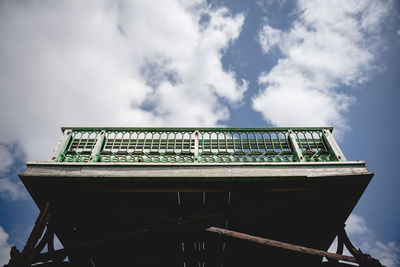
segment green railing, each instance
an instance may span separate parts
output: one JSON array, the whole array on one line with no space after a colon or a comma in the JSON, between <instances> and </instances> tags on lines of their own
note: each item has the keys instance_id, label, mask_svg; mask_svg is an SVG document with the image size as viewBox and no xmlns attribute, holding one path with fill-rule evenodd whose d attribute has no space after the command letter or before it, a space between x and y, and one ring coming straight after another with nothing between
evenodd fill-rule
<instances>
[{"instance_id":1,"label":"green railing","mask_svg":"<svg viewBox=\"0 0 400 267\"><path fill-rule=\"evenodd\" d=\"M200 163L215 162L219 163L240 162L325 162L346 160L336 143L331 134L332 128L323 128L63 128L64 135L51 160L59 162L117 162L170 163L176 162L181 163L189 163L193 162Z\"/></svg>"}]
</instances>

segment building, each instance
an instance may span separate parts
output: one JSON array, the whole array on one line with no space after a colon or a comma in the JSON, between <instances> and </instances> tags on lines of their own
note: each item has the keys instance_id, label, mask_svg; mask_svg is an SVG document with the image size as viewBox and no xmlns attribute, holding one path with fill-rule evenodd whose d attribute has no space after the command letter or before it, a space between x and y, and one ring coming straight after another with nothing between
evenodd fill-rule
<instances>
[{"instance_id":1,"label":"building","mask_svg":"<svg viewBox=\"0 0 400 267\"><path fill-rule=\"evenodd\" d=\"M25 248L21 253L14 248L9 266L102 266L267 266L346 266L348 262L362 266L381 266L379 262L353 247L344 230L345 222L373 176L366 168L364 161L347 161L331 134L333 128L63 128L63 137L49 161L28 162L26 171L19 176L41 211ZM326 252L335 237L339 238L337 253ZM53 242L55 233L65 248L55 250ZM344 244L354 256L341 255Z\"/></svg>"}]
</instances>

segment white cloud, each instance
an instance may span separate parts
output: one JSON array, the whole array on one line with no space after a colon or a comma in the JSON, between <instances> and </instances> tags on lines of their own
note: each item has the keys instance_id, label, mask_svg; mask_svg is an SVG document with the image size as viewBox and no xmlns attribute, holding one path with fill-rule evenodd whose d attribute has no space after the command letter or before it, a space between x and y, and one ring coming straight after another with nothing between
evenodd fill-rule
<instances>
[{"instance_id":1,"label":"white cloud","mask_svg":"<svg viewBox=\"0 0 400 267\"><path fill-rule=\"evenodd\" d=\"M353 244L356 248L360 248L363 253L366 253L379 260L384 266L391 267L396 267L400 266L400 245L393 241L389 242L386 244L376 239L373 230L369 228L365 220L360 216L356 214L351 214L346 222L346 231L349 237ZM337 240L335 240L329 249L330 252L336 252ZM345 248L344 253L346 255L351 255L349 251Z\"/></svg>"},{"instance_id":2,"label":"white cloud","mask_svg":"<svg viewBox=\"0 0 400 267\"><path fill-rule=\"evenodd\" d=\"M214 125L219 124L229 116L228 105L240 104L248 82L238 80L234 72L222 68L221 58L228 47L239 35L244 19L243 14L233 15L225 8L212 8L203 1L184 2L178 1L87 1L50 1L30 2L0 1L0 31L2 35L0 46L0 120L0 142L6 143L15 142L21 143L28 155L29 160L46 160L58 138L60 126L163 126ZM200 23L202 17L209 17L204 23ZM219 98L226 99L222 105Z\"/></svg>"},{"instance_id":3,"label":"white cloud","mask_svg":"<svg viewBox=\"0 0 400 267\"><path fill-rule=\"evenodd\" d=\"M262 73L259 77L259 82L262 87L258 95L253 98L253 108L262 113L264 119L276 125L313 126L328 126L332 125L346 128L344 114L356 99L347 93L341 92L337 89L343 85L347 87L365 82L373 69L379 42L381 22L389 12L390 2L373 0L355 1L322 1L306 0L299 1L298 8L299 17L294 21L290 30L283 32L273 28L269 24L264 25L259 34L259 40L264 52L268 53L274 45L280 49L283 56L269 73Z\"/></svg>"},{"instance_id":4,"label":"white cloud","mask_svg":"<svg viewBox=\"0 0 400 267\"><path fill-rule=\"evenodd\" d=\"M288 1L286 0L257 0L256 3L256 5L264 11L268 8L270 8L273 4L277 3L279 7L281 7Z\"/></svg>"},{"instance_id":5,"label":"white cloud","mask_svg":"<svg viewBox=\"0 0 400 267\"><path fill-rule=\"evenodd\" d=\"M348 219L346 223L346 230L348 233L355 246L360 248L363 252L369 254L380 261L384 266L391 267L396 267L400 266L400 245L393 241L389 242L386 244L376 239L372 230L368 228L366 221L360 216L353 213Z\"/></svg>"},{"instance_id":6,"label":"white cloud","mask_svg":"<svg viewBox=\"0 0 400 267\"><path fill-rule=\"evenodd\" d=\"M10 256L10 251L11 247L7 242L9 236L8 235L0 225L0 266L2 266L8 263Z\"/></svg>"},{"instance_id":7,"label":"white cloud","mask_svg":"<svg viewBox=\"0 0 400 267\"><path fill-rule=\"evenodd\" d=\"M345 228L348 234L353 235L371 235L370 230L367 226L366 221L360 216L356 214L351 214L347 220L346 223L346 228Z\"/></svg>"},{"instance_id":8,"label":"white cloud","mask_svg":"<svg viewBox=\"0 0 400 267\"><path fill-rule=\"evenodd\" d=\"M0 176L6 172L8 171L12 164L14 159L14 156L11 151L8 150L4 144L0 144Z\"/></svg>"},{"instance_id":9,"label":"white cloud","mask_svg":"<svg viewBox=\"0 0 400 267\"><path fill-rule=\"evenodd\" d=\"M7 200L18 200L27 198L27 193L22 183L18 179L15 172L18 170L18 166L14 166L18 161L22 161L25 157L25 156L19 145L15 144L8 144L0 143L0 197Z\"/></svg>"},{"instance_id":10,"label":"white cloud","mask_svg":"<svg viewBox=\"0 0 400 267\"><path fill-rule=\"evenodd\" d=\"M10 200L11 201L25 199L27 198L27 193L23 185L20 181L16 181L10 178L6 177L4 178L0 178L0 197L6 200Z\"/></svg>"},{"instance_id":11,"label":"white cloud","mask_svg":"<svg viewBox=\"0 0 400 267\"><path fill-rule=\"evenodd\" d=\"M262 29L259 33L258 37L264 53L268 53L271 48L276 45L278 45L281 39L281 31L273 28L268 25L264 25Z\"/></svg>"},{"instance_id":12,"label":"white cloud","mask_svg":"<svg viewBox=\"0 0 400 267\"><path fill-rule=\"evenodd\" d=\"M391 267L400 266L400 245L394 242L390 242L386 244L382 243L383 242L376 241L375 243L371 244L372 243L367 243L361 244L361 246L364 250L368 251L369 248L370 250L372 255L380 260L380 261L384 266Z\"/></svg>"}]
</instances>

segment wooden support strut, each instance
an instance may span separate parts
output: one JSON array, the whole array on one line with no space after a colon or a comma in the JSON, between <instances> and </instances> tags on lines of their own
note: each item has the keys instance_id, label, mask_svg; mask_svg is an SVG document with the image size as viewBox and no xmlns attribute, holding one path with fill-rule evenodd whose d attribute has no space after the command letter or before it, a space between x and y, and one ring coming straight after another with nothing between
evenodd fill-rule
<instances>
[{"instance_id":1,"label":"wooden support strut","mask_svg":"<svg viewBox=\"0 0 400 267\"><path fill-rule=\"evenodd\" d=\"M42 235L46 225L51 215L48 213L50 204L46 202L39 215L36 221L32 231L24 248L22 252L19 252L15 246L11 248L10 255L11 257L8 264L4 266L11 267L30 266L35 255L35 253L39 253L35 247L39 240Z\"/></svg>"},{"instance_id":2,"label":"wooden support strut","mask_svg":"<svg viewBox=\"0 0 400 267\"><path fill-rule=\"evenodd\" d=\"M354 263L358 263L360 267L382 267L378 260L374 259L369 254L364 254L360 251L354 248L349 250L351 253L355 253L359 256L354 257L332 253L316 249L300 246L269 239L254 236L246 234L211 226L206 228L205 231L249 241L256 243L273 247L280 248L305 254L324 257L330 260L339 261L344 261ZM55 258L62 258L67 256L70 252L92 247L92 248L105 242L128 238L151 231L152 229L147 228L137 231L105 239L70 247L67 249L62 249L41 254L35 257L34 262L45 261ZM345 243L346 247L350 248L349 242L347 235L343 236L341 232L341 237Z\"/></svg>"},{"instance_id":3,"label":"wooden support strut","mask_svg":"<svg viewBox=\"0 0 400 267\"><path fill-rule=\"evenodd\" d=\"M109 237L104 238L99 240L94 240L65 248L53 251L42 253L38 255L33 259L33 263L41 262L51 260L64 258L75 251L80 251L88 249L92 249L97 246L104 244L132 238L152 231L161 230L171 231L174 227L176 230L183 226L192 226L199 227L196 224L204 225L207 221L225 216L229 216L239 212L247 212L249 209L235 209L233 210L227 210L218 212L214 214L203 216L199 218L191 218L183 220L171 217L161 216L154 214L141 211L141 213L134 215L151 215L160 220L160 224L151 226L132 232L125 233Z\"/></svg>"},{"instance_id":4,"label":"wooden support strut","mask_svg":"<svg viewBox=\"0 0 400 267\"><path fill-rule=\"evenodd\" d=\"M228 236L252 242L269 246L274 247L295 251L306 254L320 256L325 257L329 259L347 261L347 262L358 263L355 257L340 255L316 249L309 248L282 242L264 238L254 236L246 234L228 230L216 227L209 227L205 229L206 231L216 233L221 235Z\"/></svg>"},{"instance_id":5,"label":"wooden support strut","mask_svg":"<svg viewBox=\"0 0 400 267\"><path fill-rule=\"evenodd\" d=\"M383 266L378 260L371 257L371 255L363 253L360 249L357 250L353 245L350 240L345 231L344 228L339 232L338 237L338 248L341 241L343 243L350 252L357 260L358 263L363 267L381 267Z\"/></svg>"},{"instance_id":6,"label":"wooden support strut","mask_svg":"<svg viewBox=\"0 0 400 267\"><path fill-rule=\"evenodd\" d=\"M122 239L131 238L139 234L143 234L160 228L167 228L166 230L171 228L200 223L200 227L206 231L222 235L236 238L264 245L288 250L310 255L325 257L332 262L343 261L354 263L358 263L360 267L382 267L379 261L373 258L369 255L363 253L352 245L344 229L341 230L338 235L340 241L337 253L332 253L316 249L301 246L282 242L265 238L258 237L242 233L211 226L204 227L205 222L212 218L227 215L233 211L220 212L215 214L190 220L183 221L172 218L158 218L163 221L167 219L171 223L162 227L146 228L141 230L90 242L55 251L52 249L45 253L38 255L33 258L34 255L35 245L43 232L44 225L48 218L47 212L48 208L48 202L39 216L29 239L23 251L20 255L23 260L24 265L12 263L13 257L8 266L29 266L29 264L42 261L54 260L56 258L62 259L70 253L76 250L81 250L87 248L92 248L98 245ZM340 254L343 250L343 244L347 247L354 257ZM21 255L29 255L29 257L23 256ZM20 260L18 263L22 263Z\"/></svg>"}]
</instances>

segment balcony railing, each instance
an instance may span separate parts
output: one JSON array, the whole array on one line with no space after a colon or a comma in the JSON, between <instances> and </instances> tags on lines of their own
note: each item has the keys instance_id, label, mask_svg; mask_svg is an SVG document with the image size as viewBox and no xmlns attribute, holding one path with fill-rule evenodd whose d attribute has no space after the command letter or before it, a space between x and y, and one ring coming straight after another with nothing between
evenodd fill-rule
<instances>
[{"instance_id":1,"label":"balcony railing","mask_svg":"<svg viewBox=\"0 0 400 267\"><path fill-rule=\"evenodd\" d=\"M331 134L333 128L326 127L322 128L311 128L62 128L64 135L50 160L58 162L111 162L152 163L220 163L243 162L322 162L345 161L346 159Z\"/></svg>"}]
</instances>

